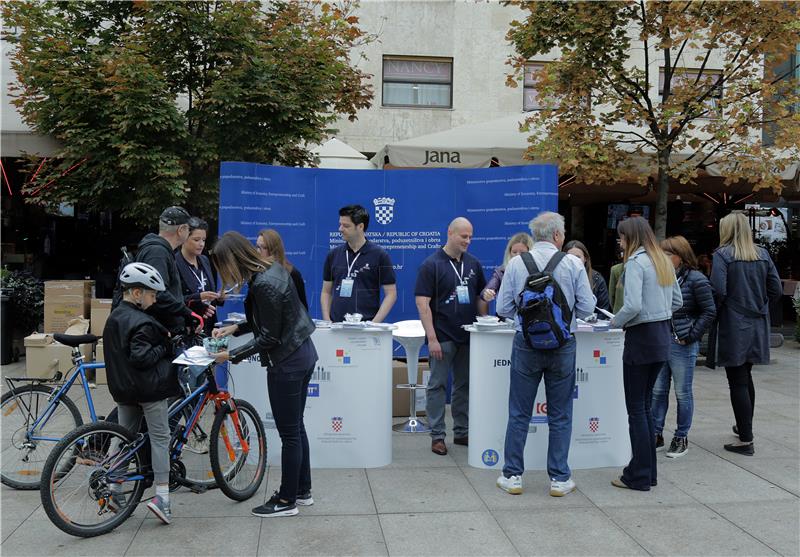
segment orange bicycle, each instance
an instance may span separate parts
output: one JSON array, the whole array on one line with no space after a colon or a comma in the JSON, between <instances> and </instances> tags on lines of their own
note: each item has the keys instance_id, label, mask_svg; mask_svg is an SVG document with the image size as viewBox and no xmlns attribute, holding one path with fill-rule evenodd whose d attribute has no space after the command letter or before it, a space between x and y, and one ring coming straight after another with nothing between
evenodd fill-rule
<instances>
[{"instance_id":1,"label":"orange bicycle","mask_svg":"<svg viewBox=\"0 0 800 557\"><path fill-rule=\"evenodd\" d=\"M63 438L49 455L42 472L41 498L44 509L51 521L60 529L74 536L91 537L109 532L124 522L133 512L141 500L145 488L152 484L153 474L149 456L150 446L147 431L134 433L118 424L101 421L79 427ZM208 485L187 478L181 455L207 404L214 404L215 414L208 445L212 472L217 485L231 500L244 501L256 493L265 475L267 459L266 435L260 416L248 402L232 398L229 392L219 389L213 363L202 371L203 383L186 397L173 403L169 410L171 432L170 451L170 488L184 486L196 492L204 492ZM117 486L113 493L114 503L110 505L113 485Z\"/></svg>"}]
</instances>

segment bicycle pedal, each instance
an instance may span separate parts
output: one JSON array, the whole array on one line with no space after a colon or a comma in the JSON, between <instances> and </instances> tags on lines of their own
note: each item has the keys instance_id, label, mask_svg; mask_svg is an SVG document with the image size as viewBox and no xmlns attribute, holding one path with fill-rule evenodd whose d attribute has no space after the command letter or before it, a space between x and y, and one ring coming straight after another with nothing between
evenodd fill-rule
<instances>
[{"instance_id":1,"label":"bicycle pedal","mask_svg":"<svg viewBox=\"0 0 800 557\"><path fill-rule=\"evenodd\" d=\"M187 487L189 487L190 491L197 494L201 494L205 493L208 489L207 487L200 485L191 485Z\"/></svg>"}]
</instances>

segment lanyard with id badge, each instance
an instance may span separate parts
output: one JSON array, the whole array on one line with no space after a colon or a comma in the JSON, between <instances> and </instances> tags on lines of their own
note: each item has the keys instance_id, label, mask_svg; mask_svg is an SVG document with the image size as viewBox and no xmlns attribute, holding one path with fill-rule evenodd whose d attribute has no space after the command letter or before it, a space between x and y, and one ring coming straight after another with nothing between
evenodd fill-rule
<instances>
[{"instance_id":1,"label":"lanyard with id badge","mask_svg":"<svg viewBox=\"0 0 800 557\"><path fill-rule=\"evenodd\" d=\"M202 269L198 263L199 274L195 272L191 265L187 266L196 279L198 283L198 293L205 291L206 285L206 278ZM206 305L210 305L210 301L203 301Z\"/></svg>"},{"instance_id":2,"label":"lanyard with id badge","mask_svg":"<svg viewBox=\"0 0 800 557\"><path fill-rule=\"evenodd\" d=\"M347 264L347 274L346 278L342 280L339 292L340 297L347 298L351 297L355 280L352 277L352 270L357 260L361 253L356 254L352 263L349 260L349 252L345 248L345 252Z\"/></svg>"},{"instance_id":3,"label":"lanyard with id badge","mask_svg":"<svg viewBox=\"0 0 800 557\"><path fill-rule=\"evenodd\" d=\"M469 290L463 277L464 275L464 263L462 258L460 274L452 260L449 261L458 279L458 284L456 288L457 299L460 304L470 304L470 299Z\"/></svg>"}]
</instances>

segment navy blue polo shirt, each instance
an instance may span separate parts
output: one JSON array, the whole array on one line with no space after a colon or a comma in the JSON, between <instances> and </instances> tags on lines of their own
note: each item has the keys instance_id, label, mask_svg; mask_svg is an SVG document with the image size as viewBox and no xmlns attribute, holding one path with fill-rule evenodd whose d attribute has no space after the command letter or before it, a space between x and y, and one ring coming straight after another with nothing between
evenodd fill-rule
<instances>
[{"instance_id":1,"label":"navy blue polo shirt","mask_svg":"<svg viewBox=\"0 0 800 557\"><path fill-rule=\"evenodd\" d=\"M323 280L333 283L332 300L330 314L332 322L342 322L346 313L360 313L365 321L373 319L380 307L380 286L395 284L396 278L388 253L379 246L367 240L359 250L355 253L346 242L330 251L324 263ZM351 276L354 280L352 295L346 298L340 296L341 282L348 276L348 259L351 266Z\"/></svg>"},{"instance_id":2,"label":"navy blue polo shirt","mask_svg":"<svg viewBox=\"0 0 800 557\"><path fill-rule=\"evenodd\" d=\"M468 253L464 253L460 262L452 259L443 249L439 249L425 260L419 268L415 289L415 296L431 297L430 305L433 317L434 328L439 342L453 341L459 344L467 344L469 340L469 333L463 329L462 325L473 323L478 314L477 305L480 292L485 288L486 281L483 269L478 259ZM463 277L463 282L468 288L470 304L459 303L456 289L459 284L459 274Z\"/></svg>"}]
</instances>

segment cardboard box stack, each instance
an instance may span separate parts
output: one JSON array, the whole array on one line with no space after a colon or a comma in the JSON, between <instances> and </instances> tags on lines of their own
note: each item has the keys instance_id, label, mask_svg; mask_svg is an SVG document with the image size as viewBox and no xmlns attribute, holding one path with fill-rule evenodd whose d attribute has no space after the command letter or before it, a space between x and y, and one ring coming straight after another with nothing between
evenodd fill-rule
<instances>
[{"instance_id":1,"label":"cardboard box stack","mask_svg":"<svg viewBox=\"0 0 800 557\"><path fill-rule=\"evenodd\" d=\"M95 346L95 362L105 362L104 355L104 351L103 342L101 338ZM95 380L97 384L107 384L107 374L105 368L95 369L96 374L96 378Z\"/></svg>"},{"instance_id":2,"label":"cardboard box stack","mask_svg":"<svg viewBox=\"0 0 800 557\"><path fill-rule=\"evenodd\" d=\"M112 299L100 299L95 298L91 299L90 318L91 324L90 329L90 333L97 336L102 336L106 321L109 316L111 311ZM102 338L100 339L95 348L95 355L94 360L98 362L104 362L104 351ZM95 380L97 384L107 384L107 378L106 371L104 368L95 370L96 376Z\"/></svg>"},{"instance_id":3,"label":"cardboard box stack","mask_svg":"<svg viewBox=\"0 0 800 557\"><path fill-rule=\"evenodd\" d=\"M64 375L73 368L72 358L72 348L54 341L53 335L48 333L34 333L24 339L26 354L26 373L27 377L46 378L51 378L59 371ZM74 335L87 334L89 327L89 320L82 318L75 318L69 322L69 326L65 327L65 334ZM85 344L80 346L85 361L90 361L92 357L93 344Z\"/></svg>"},{"instance_id":4,"label":"cardboard box stack","mask_svg":"<svg viewBox=\"0 0 800 557\"><path fill-rule=\"evenodd\" d=\"M90 333L97 336L102 336L105 323L111 311L112 299L100 299L92 298L90 305Z\"/></svg>"},{"instance_id":5,"label":"cardboard box stack","mask_svg":"<svg viewBox=\"0 0 800 557\"><path fill-rule=\"evenodd\" d=\"M44 312L44 328L46 333L58 333L66 331L69 321L77 317L89 318L92 297L94 288L94 281L86 280L58 280L58 281L45 281Z\"/></svg>"},{"instance_id":6,"label":"cardboard box stack","mask_svg":"<svg viewBox=\"0 0 800 557\"><path fill-rule=\"evenodd\" d=\"M393 375L392 382L392 417L408 417L410 398L410 389L396 389L397 384L408 384L408 372L407 363L394 360L392 368ZM430 374L430 370L427 362L420 362L418 366L418 373L417 384L427 385ZM424 389L415 390L417 399L416 403L417 415L426 415L425 406L426 398Z\"/></svg>"},{"instance_id":7,"label":"cardboard box stack","mask_svg":"<svg viewBox=\"0 0 800 557\"><path fill-rule=\"evenodd\" d=\"M54 342L52 335L41 333L35 333L23 339L26 352L26 373L27 377L46 378L52 378L63 366L62 362L69 364L65 371L71 367L71 348Z\"/></svg>"}]
</instances>

